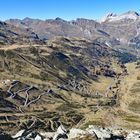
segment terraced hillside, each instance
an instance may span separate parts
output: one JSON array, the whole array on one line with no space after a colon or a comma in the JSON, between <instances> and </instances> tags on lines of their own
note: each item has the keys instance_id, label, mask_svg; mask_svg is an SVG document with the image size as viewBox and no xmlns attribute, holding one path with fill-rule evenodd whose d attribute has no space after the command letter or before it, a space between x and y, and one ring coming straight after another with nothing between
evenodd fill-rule
<instances>
[{"instance_id":1,"label":"terraced hillside","mask_svg":"<svg viewBox=\"0 0 140 140\"><path fill-rule=\"evenodd\" d=\"M54 131L57 127L59 121L69 128L75 126L84 128L89 124L103 125L105 126L114 123L113 119L116 114L114 114L113 109L118 109L121 105L120 101L123 94L120 94L122 79L128 76L129 73L124 63L136 60L134 55L114 50L105 44L96 41L92 42L87 40L83 40L74 38L56 38L47 42L47 44L41 45L37 44L35 45L30 44L29 46L24 45L16 47L11 46L2 48L0 50L0 73L1 77L0 90L0 97L1 101L0 108L0 124L3 129L12 133L22 128L41 129L45 131ZM131 111L133 109L133 105L130 108ZM119 124L123 126L123 122Z\"/></svg>"}]
</instances>

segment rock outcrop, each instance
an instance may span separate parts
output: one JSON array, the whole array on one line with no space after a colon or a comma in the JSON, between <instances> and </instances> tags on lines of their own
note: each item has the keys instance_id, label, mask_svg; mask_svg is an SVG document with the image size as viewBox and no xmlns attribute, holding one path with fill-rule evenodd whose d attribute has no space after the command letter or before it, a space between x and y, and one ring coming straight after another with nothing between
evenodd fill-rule
<instances>
[{"instance_id":1,"label":"rock outcrop","mask_svg":"<svg viewBox=\"0 0 140 140\"><path fill-rule=\"evenodd\" d=\"M63 125L60 125L57 130L56 132L38 132L31 130L20 130L15 136L11 136L2 132L1 131L0 138L2 140L139 140L140 138L140 132L138 131L132 131L119 128L104 128L96 126L89 126L87 129L83 130L75 128L70 129L70 131L67 131L64 127Z\"/></svg>"}]
</instances>

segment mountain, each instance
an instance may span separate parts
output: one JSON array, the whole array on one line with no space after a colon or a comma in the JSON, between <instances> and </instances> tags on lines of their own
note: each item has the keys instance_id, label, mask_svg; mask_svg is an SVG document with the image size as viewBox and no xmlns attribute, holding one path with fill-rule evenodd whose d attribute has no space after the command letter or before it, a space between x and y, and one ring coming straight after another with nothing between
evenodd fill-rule
<instances>
[{"instance_id":1,"label":"mountain","mask_svg":"<svg viewBox=\"0 0 140 140\"><path fill-rule=\"evenodd\" d=\"M139 19L140 17L140 16L137 12L133 11L129 11L125 13L119 15L111 13L109 14L100 21L103 22L107 22L105 21L112 22L121 21L125 21L128 20L126 21L130 20L135 21Z\"/></svg>"},{"instance_id":2,"label":"mountain","mask_svg":"<svg viewBox=\"0 0 140 140\"><path fill-rule=\"evenodd\" d=\"M29 29L24 28L20 28L10 24L8 24L4 22L0 22L0 44L3 45L13 44L18 43L23 44L28 43L29 45L29 42L40 42L40 40L37 35L38 34L36 34L32 31Z\"/></svg>"},{"instance_id":3,"label":"mountain","mask_svg":"<svg viewBox=\"0 0 140 140\"><path fill-rule=\"evenodd\" d=\"M139 33L140 18L139 14L135 12L128 12L120 15L116 15L112 14L108 15L106 19L102 23L102 28L105 28L102 30L104 30L114 36L120 40L125 43L130 41L133 37L139 36L140 32Z\"/></svg>"},{"instance_id":4,"label":"mountain","mask_svg":"<svg viewBox=\"0 0 140 140\"><path fill-rule=\"evenodd\" d=\"M66 21L60 18L52 19L45 20L45 21L37 19L26 18L22 20L16 19L11 19L6 21L6 23L19 27L23 29L28 29L32 31L37 34L40 39L51 39L57 36L83 38L91 40L97 40L107 44L111 47L112 47L134 53L138 55L140 43L140 17L138 13L133 11L131 11L118 15L112 13L108 15L102 20L98 22L98 21L80 18L77 19L72 21Z\"/></svg>"},{"instance_id":5,"label":"mountain","mask_svg":"<svg viewBox=\"0 0 140 140\"><path fill-rule=\"evenodd\" d=\"M18 19L11 19L4 22L0 22L0 39L1 43L0 48L0 101L0 120L1 128L12 135L22 129L31 131L50 132L55 132L61 123L69 129L74 127L83 129L91 125L103 126L102 131L106 130L106 127L119 127L129 129L140 129L140 118L139 116L140 112L139 107L140 103L139 98L139 80L140 74L139 68L140 36L139 28L140 26L139 15L134 12L128 12L121 15L109 14L104 22L80 18L72 21L67 21L60 18L44 20L27 18L22 20ZM113 18L113 22L109 20Z\"/></svg>"},{"instance_id":6,"label":"mountain","mask_svg":"<svg viewBox=\"0 0 140 140\"><path fill-rule=\"evenodd\" d=\"M13 19L7 20L6 23L11 24L18 27L23 28L28 28L32 29L35 33L37 33L40 38L44 39L50 39L56 36L73 37L85 38L94 40L96 38L101 36L104 37L109 37L109 35L108 34L97 29L95 28L101 25L97 22L93 20L84 19L80 18L75 21L66 21L60 18L45 20L45 21L37 19L34 19L26 18L22 20Z\"/></svg>"}]
</instances>

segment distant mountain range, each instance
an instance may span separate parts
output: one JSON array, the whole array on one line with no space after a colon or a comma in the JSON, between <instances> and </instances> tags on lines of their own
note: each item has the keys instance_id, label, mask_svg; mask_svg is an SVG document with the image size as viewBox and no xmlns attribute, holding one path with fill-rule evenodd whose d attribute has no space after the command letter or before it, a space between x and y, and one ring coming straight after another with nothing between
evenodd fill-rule
<instances>
[{"instance_id":1,"label":"distant mountain range","mask_svg":"<svg viewBox=\"0 0 140 140\"><path fill-rule=\"evenodd\" d=\"M27 38L31 37L32 38L47 40L58 36L69 37L83 38L91 40L97 40L105 43L109 45L107 46L113 47L126 49L126 48L136 53L140 47L140 16L137 12L131 11L118 15L112 13L108 15L99 21L92 20L80 18L77 19L72 21L67 21L60 18L44 20L37 19L25 18L23 20L17 19L11 19L7 20L3 23L1 22L0 30L6 29L6 32L9 32L9 36L11 33L11 35L16 36L16 34L24 36ZM0 37L4 38L3 34Z\"/></svg>"},{"instance_id":2,"label":"distant mountain range","mask_svg":"<svg viewBox=\"0 0 140 140\"><path fill-rule=\"evenodd\" d=\"M28 29L22 28L17 27L13 25L5 23L6 22L0 22L0 45L5 45L18 43L23 44L31 42L29 41L36 42L38 39L39 41L38 35L36 34L32 31Z\"/></svg>"}]
</instances>

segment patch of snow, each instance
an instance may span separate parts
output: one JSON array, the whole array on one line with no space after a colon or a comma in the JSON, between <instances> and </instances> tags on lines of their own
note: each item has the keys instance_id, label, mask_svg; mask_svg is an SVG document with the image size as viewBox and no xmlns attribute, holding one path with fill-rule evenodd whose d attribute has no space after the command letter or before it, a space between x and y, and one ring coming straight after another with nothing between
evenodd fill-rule
<instances>
[{"instance_id":1,"label":"patch of snow","mask_svg":"<svg viewBox=\"0 0 140 140\"><path fill-rule=\"evenodd\" d=\"M58 135L59 134L63 134L68 132L67 131L64 127L63 125L60 125L57 130Z\"/></svg>"},{"instance_id":2,"label":"patch of snow","mask_svg":"<svg viewBox=\"0 0 140 140\"><path fill-rule=\"evenodd\" d=\"M38 135L37 135L34 140L42 140L42 138Z\"/></svg>"},{"instance_id":3,"label":"patch of snow","mask_svg":"<svg viewBox=\"0 0 140 140\"><path fill-rule=\"evenodd\" d=\"M89 30L87 29L85 29L84 32L87 36L91 36L91 34Z\"/></svg>"},{"instance_id":4,"label":"patch of snow","mask_svg":"<svg viewBox=\"0 0 140 140\"><path fill-rule=\"evenodd\" d=\"M12 137L14 138L18 138L18 137L22 136L22 135L25 131L26 130L21 130L14 136Z\"/></svg>"},{"instance_id":5,"label":"patch of snow","mask_svg":"<svg viewBox=\"0 0 140 140\"><path fill-rule=\"evenodd\" d=\"M3 80L2 83L3 84L7 85L11 82L8 78L7 80Z\"/></svg>"},{"instance_id":6,"label":"patch of snow","mask_svg":"<svg viewBox=\"0 0 140 140\"><path fill-rule=\"evenodd\" d=\"M104 22L110 18L113 17L115 18L117 15L113 13L110 13L108 14L99 21L100 23Z\"/></svg>"},{"instance_id":7,"label":"patch of snow","mask_svg":"<svg viewBox=\"0 0 140 140\"><path fill-rule=\"evenodd\" d=\"M124 44L127 44L128 42L128 40L123 38L119 39L120 42Z\"/></svg>"},{"instance_id":8,"label":"patch of snow","mask_svg":"<svg viewBox=\"0 0 140 140\"><path fill-rule=\"evenodd\" d=\"M111 48L111 44L110 43L106 41L105 44L109 47Z\"/></svg>"},{"instance_id":9,"label":"patch of snow","mask_svg":"<svg viewBox=\"0 0 140 140\"><path fill-rule=\"evenodd\" d=\"M126 19L134 20L134 21L138 19L139 17L140 19L140 15L138 13L131 11L129 11L129 12L118 15L114 14L113 13L109 14L100 20L100 22L103 22L107 21L112 22L122 20L128 20Z\"/></svg>"}]
</instances>

